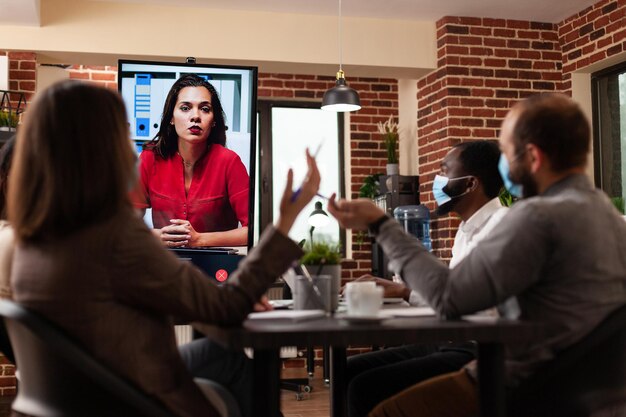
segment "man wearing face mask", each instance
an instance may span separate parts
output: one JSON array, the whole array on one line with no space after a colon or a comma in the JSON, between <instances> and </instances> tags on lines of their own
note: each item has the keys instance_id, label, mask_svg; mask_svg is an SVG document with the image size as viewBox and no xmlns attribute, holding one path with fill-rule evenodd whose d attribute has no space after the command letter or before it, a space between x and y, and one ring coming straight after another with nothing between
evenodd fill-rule
<instances>
[{"instance_id":1,"label":"man wearing face mask","mask_svg":"<svg viewBox=\"0 0 626 417\"><path fill-rule=\"evenodd\" d=\"M364 200L329 202L329 210L343 226L358 229L369 228L391 261L393 269L401 274L408 286L418 291L441 316L454 317L475 312L496 305L511 296L517 296L522 319L549 322L559 329L547 337L538 335L518 344L507 346L505 367L507 389L513 389L555 358L565 349L582 340L610 314L626 304L626 224L605 194L594 188L585 171L590 145L590 127L580 107L571 99L562 95L546 94L531 97L516 104L503 121L499 141L502 152L500 169L509 191L523 196L484 240L453 270L443 265L418 242L405 234L400 226L386 217L376 206ZM370 417L423 416L474 417L479 413L475 366L469 366L462 370L424 381L381 403L370 413Z\"/></svg>"},{"instance_id":2,"label":"man wearing face mask","mask_svg":"<svg viewBox=\"0 0 626 417\"><path fill-rule=\"evenodd\" d=\"M454 211L462 220L455 237L450 264L451 268L458 264L493 228L508 210L500 204L498 196L503 184L498 168L500 153L498 145L491 141L479 140L459 144L453 147L441 162L441 172L434 178L432 191L437 205L437 215L444 215ZM354 356L349 358L347 370L348 392L348 417L364 417L381 401L423 380L445 373L457 370L476 357L474 346L468 343L462 346L454 345L412 345L395 347ZM416 291L412 291L403 284L377 278L376 282L384 288L386 297L402 296L413 305L424 304L423 300ZM370 275L360 280L374 279Z\"/></svg>"}]
</instances>

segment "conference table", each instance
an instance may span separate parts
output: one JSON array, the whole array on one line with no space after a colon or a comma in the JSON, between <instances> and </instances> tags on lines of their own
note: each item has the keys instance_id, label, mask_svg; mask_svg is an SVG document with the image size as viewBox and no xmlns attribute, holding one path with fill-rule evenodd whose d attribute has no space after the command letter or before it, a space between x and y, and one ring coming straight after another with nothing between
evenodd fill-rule
<instances>
[{"instance_id":1,"label":"conference table","mask_svg":"<svg viewBox=\"0 0 626 417\"><path fill-rule=\"evenodd\" d=\"M357 345L393 345L427 343L476 341L478 348L478 379L480 395L481 414L485 417L504 417L506 413L504 378L504 346L533 338L545 336L552 330L546 324L480 317L455 320L442 320L436 317L393 318L375 322L357 323L343 319L338 315L300 321L285 319L246 320L241 327L229 328L208 327L202 330L207 336L225 346L236 349L249 348L253 350L254 387L253 398L255 414L261 417L275 417L279 415L280 405L280 376L281 364L278 351L284 346L330 346L330 404L332 417L346 417L346 389L345 376L347 359L346 354L347 347Z\"/></svg>"}]
</instances>

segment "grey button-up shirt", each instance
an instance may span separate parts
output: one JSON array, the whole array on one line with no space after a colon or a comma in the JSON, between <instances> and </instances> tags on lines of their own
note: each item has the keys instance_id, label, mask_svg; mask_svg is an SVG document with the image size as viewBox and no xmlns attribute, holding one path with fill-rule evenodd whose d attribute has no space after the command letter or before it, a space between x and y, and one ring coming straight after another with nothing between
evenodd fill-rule
<instances>
[{"instance_id":1,"label":"grey button-up shirt","mask_svg":"<svg viewBox=\"0 0 626 417\"><path fill-rule=\"evenodd\" d=\"M513 385L536 370L538 366L554 357L558 352L580 340L601 322L609 313L626 303L626 223L603 192L594 188L585 175L572 175L554 184L540 196L523 200L515 204L491 233L454 269L450 269L427 251L416 239L404 233L400 225L392 220L382 224L377 240L391 261L391 268L402 276L409 287L418 291L440 315L454 317L482 310L494 306L512 296L517 296L521 312L521 319L556 323L562 330L547 337L507 347L507 383Z\"/></svg>"}]
</instances>

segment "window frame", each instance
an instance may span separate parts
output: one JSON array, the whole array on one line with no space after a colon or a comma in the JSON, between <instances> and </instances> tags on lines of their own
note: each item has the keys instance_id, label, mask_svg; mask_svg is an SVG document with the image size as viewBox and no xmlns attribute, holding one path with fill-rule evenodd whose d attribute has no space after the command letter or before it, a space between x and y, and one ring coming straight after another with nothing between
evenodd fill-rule
<instances>
[{"instance_id":1,"label":"window frame","mask_svg":"<svg viewBox=\"0 0 626 417\"><path fill-rule=\"evenodd\" d=\"M594 180L596 187L601 189L606 192L603 175L603 169L604 163L601 152L602 146L601 129L602 129L600 113L600 84L601 80L607 77L620 74L626 72L626 62L622 62L618 64L596 72L591 75L592 107L593 157L593 164ZM624 160L626 163L626 150L624 150Z\"/></svg>"},{"instance_id":2,"label":"window frame","mask_svg":"<svg viewBox=\"0 0 626 417\"><path fill-rule=\"evenodd\" d=\"M272 146L272 108L277 107L311 109L321 109L321 103L317 102L303 101L271 100L259 100L257 102L258 125L259 173L256 186L259 192L259 231L263 230L272 223L273 203L273 197ZM344 124L345 118L343 113L337 113L337 121L339 144L339 170L341 177L339 181L339 197L345 196L345 129ZM346 247L346 231L340 227L340 242L342 255L345 259Z\"/></svg>"}]
</instances>

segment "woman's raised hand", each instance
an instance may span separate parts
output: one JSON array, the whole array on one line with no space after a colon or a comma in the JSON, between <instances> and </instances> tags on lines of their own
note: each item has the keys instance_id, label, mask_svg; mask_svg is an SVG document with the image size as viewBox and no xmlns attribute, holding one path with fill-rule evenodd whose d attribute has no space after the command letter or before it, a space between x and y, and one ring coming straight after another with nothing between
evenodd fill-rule
<instances>
[{"instance_id":1,"label":"woman's raised hand","mask_svg":"<svg viewBox=\"0 0 626 417\"><path fill-rule=\"evenodd\" d=\"M307 174L296 195L294 195L293 186L293 170L289 169L287 177L287 183L280 204L280 213L278 221L276 223L276 228L286 235L287 235L293 224L296 218L301 211L313 198L318 193L320 182L320 174L314 158L311 155L307 148L306 155L308 170Z\"/></svg>"}]
</instances>

